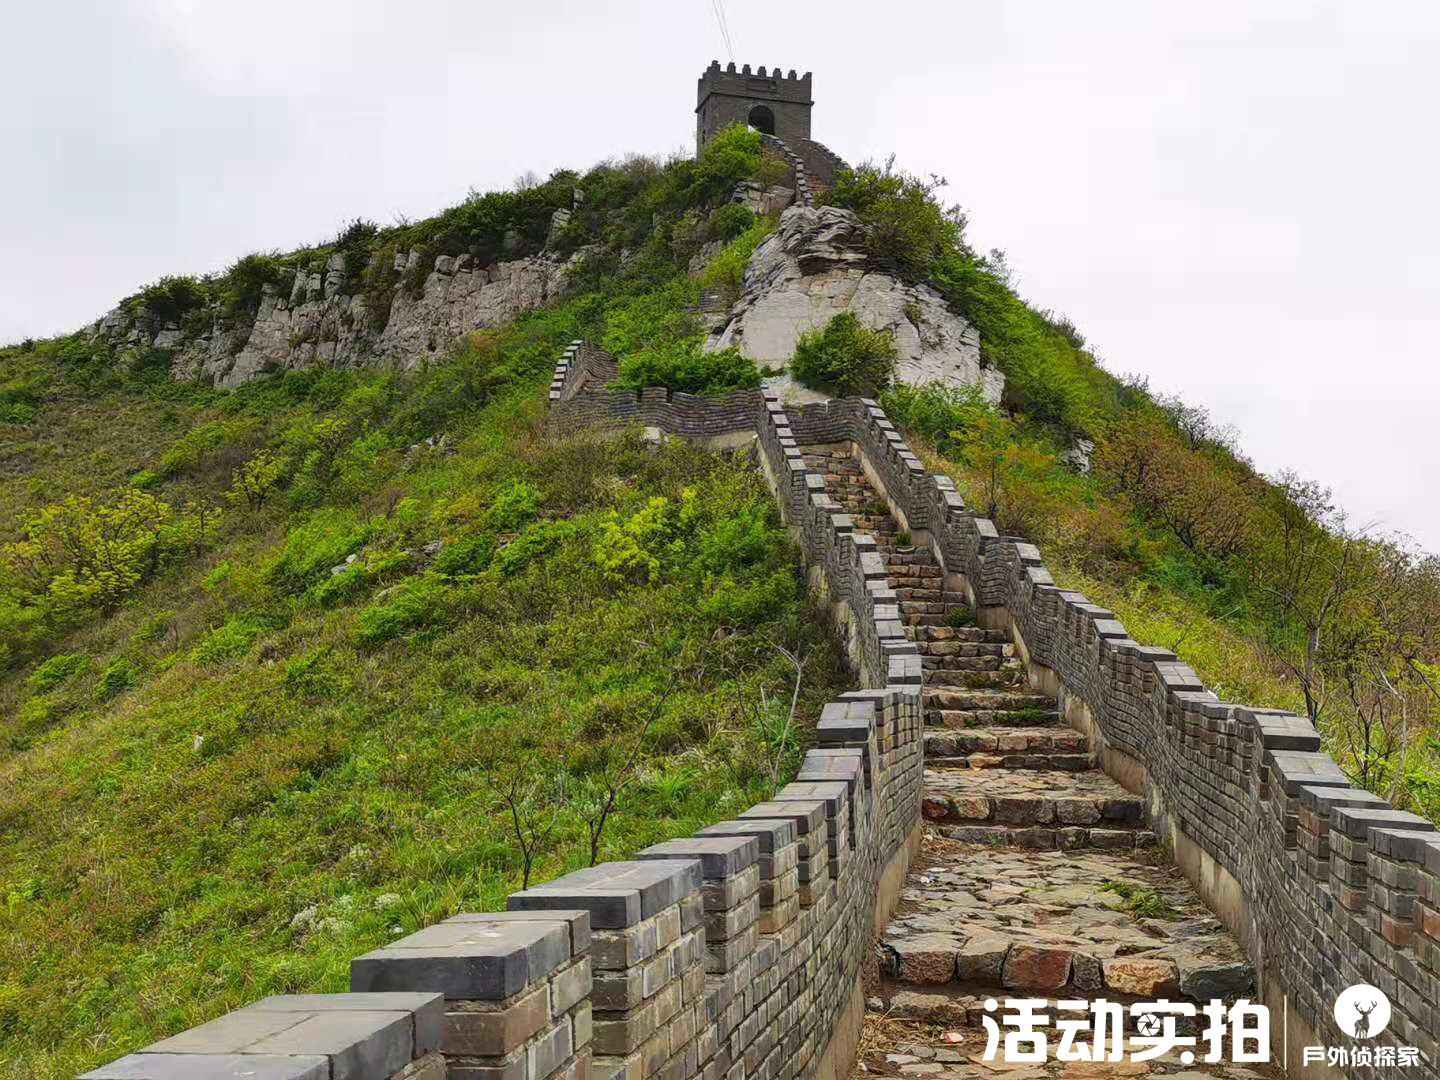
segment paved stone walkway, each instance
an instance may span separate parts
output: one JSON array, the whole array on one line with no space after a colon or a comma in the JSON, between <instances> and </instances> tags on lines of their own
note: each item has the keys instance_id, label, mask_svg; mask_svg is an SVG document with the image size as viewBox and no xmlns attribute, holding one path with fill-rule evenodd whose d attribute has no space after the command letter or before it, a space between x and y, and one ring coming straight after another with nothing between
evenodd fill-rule
<instances>
[{"instance_id":1,"label":"paved stone walkway","mask_svg":"<svg viewBox=\"0 0 1440 1080\"><path fill-rule=\"evenodd\" d=\"M805 460L825 474L826 491L852 515L857 529L875 535L908 632L924 656L926 717L925 842L880 945L879 981L870 987L861 1074L947 1077L1066 1078L1141 1076L1268 1078L1282 1075L1268 1065L1185 1063L1177 1051L1152 1061L1059 1062L1054 1027L1047 1064L984 1062L986 1001L1010 998L1044 999L1047 1020L1077 1016L1096 999L1124 1004L1162 999L1200 1003L1254 996L1254 973L1238 945L1171 864L1146 826L1143 803L1096 767L1087 738L1063 723L1053 699L1032 690L1007 634L975 627L961 595L945 591L943 573L928 552L912 549L854 460L828 448L808 448ZM1182 1019L1176 1031L1195 1034L1195 1023Z\"/></svg>"}]
</instances>

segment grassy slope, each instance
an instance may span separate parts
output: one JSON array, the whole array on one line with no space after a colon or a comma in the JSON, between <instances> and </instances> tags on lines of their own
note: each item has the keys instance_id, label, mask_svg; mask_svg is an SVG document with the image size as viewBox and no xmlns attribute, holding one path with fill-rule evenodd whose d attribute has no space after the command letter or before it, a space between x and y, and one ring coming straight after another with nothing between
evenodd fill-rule
<instances>
[{"instance_id":1,"label":"grassy slope","mask_svg":"<svg viewBox=\"0 0 1440 1080\"><path fill-rule=\"evenodd\" d=\"M259 417L246 446L341 416L376 452L336 472L330 497L297 508L280 494L257 512L232 511L210 550L172 564L116 612L78 627L53 652L81 658L79 670L52 686L35 687L31 663L4 678L0 763L0 1059L6 1076L65 1076L269 992L343 989L350 956L462 909L494 907L520 882L520 865L497 787L482 768L501 746L554 775L563 747L594 747L653 708L673 671L681 674L646 742L646 762L603 841L604 859L722 818L766 793L770 762L791 763L799 738L767 746L749 714L765 690L771 703L786 698L791 671L773 643L810 655L800 714L809 721L844 684L837 657L811 620L797 563L760 477L743 463L678 446L653 452L634 441L544 440L540 373L481 408L452 408L444 378L407 383L371 373L304 380L227 395L124 380L109 386L57 385L33 424L6 432L4 528L12 535L19 513L63 491L103 489L159 462L169 438L215 418ZM610 512L628 522L655 497L670 499L671 527L662 537L636 532L658 569L606 576L597 556L627 551L605 528ZM563 813L535 875L543 879L589 861L578 800ZM223 480L222 445L159 487L176 500ZM448 576L402 553L441 538L457 553L479 537L480 556ZM540 493L534 521L494 528L496 499L522 479ZM417 416L444 415L454 454L406 453ZM481 569L486 549L516 533L538 539L538 554L514 567ZM97 702L97 673L125 662L135 685ZM561 315L538 330L548 349L575 332ZM354 549L368 570L331 577L329 568ZM698 491L699 518L682 522L676 515L686 487ZM596 775L597 760L573 754L572 785Z\"/></svg>"},{"instance_id":2,"label":"grassy slope","mask_svg":"<svg viewBox=\"0 0 1440 1080\"><path fill-rule=\"evenodd\" d=\"M1099 497L1090 482L1065 471L1060 476L1042 469L1039 473L1014 482L1013 513L1024 521L1016 530L1037 543L1059 587L1084 592L1091 601L1113 610L1135 640L1172 649L1224 700L1303 713L1303 701L1296 686L1265 653L1259 630L1223 613L1169 582L1162 568L1176 556L1175 546L1136 519L1124 519L1124 509ZM920 435L908 434L929 469L951 476L970 507L986 505L981 471L935 450Z\"/></svg>"}]
</instances>

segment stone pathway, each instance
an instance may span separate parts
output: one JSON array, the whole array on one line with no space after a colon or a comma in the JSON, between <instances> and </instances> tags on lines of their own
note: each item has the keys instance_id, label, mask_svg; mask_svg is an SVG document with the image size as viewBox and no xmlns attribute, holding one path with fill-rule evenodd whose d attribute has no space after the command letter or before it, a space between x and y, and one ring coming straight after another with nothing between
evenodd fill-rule
<instances>
[{"instance_id":1,"label":"stone pathway","mask_svg":"<svg viewBox=\"0 0 1440 1080\"><path fill-rule=\"evenodd\" d=\"M875 535L908 632L923 654L926 717L925 842L880 945L879 979L870 987L861 1074L996 1078L1141 1076L1269 1078L1283 1075L1268 1065L1185 1063L1177 1051L1148 1062L1061 1062L1053 1058L1057 1036L1052 1025L1048 1063L984 1062L986 1001L1013 998L1044 999L1047 1020L1079 1015L1095 999L1128 1004L1161 999L1195 1003L1253 996L1254 973L1239 947L1161 850L1146 825L1143 802L1096 768L1087 738L1063 723L1053 699L1030 689L1009 635L976 627L961 595L944 591L943 572L929 553L911 548L855 460L830 448L806 448L806 463L824 472L827 492L851 514L857 529ZM1194 1022L1181 1018L1176 1031L1194 1034Z\"/></svg>"}]
</instances>

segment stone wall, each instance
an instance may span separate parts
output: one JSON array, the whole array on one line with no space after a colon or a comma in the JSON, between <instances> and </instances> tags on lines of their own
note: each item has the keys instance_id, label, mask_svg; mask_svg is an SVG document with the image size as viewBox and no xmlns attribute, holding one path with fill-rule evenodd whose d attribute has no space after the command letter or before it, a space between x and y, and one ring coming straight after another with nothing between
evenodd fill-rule
<instances>
[{"instance_id":1,"label":"stone wall","mask_svg":"<svg viewBox=\"0 0 1440 1080\"><path fill-rule=\"evenodd\" d=\"M991 521L971 513L949 479L928 472L875 402L861 399L835 400L785 412L768 397L754 427L770 467L793 444L850 443L904 527L933 550L947 572L947 586L966 590L982 622L1010 629L1028 662L1032 681L1058 697L1070 721L1090 734L1107 772L1148 801L1152 826L1168 842L1177 862L1248 952L1273 1019L1271 1030L1277 1059L1287 1052L1293 1073L1363 1078L1440 1077L1440 837L1433 824L1349 783L1306 718L1220 701L1172 651L1135 642L1111 612L1056 586L1036 547L1018 538L1000 536ZM1356 983L1383 990L1394 1008L1389 1028L1366 1046L1418 1047L1422 1066L1301 1067L1303 1046L1353 1046L1332 1015L1337 994ZM861 581L874 597L862 536L847 551L832 517L830 579L846 589ZM910 674L894 669L895 657L909 657L889 633L889 607L878 601L869 611L878 640L866 644L866 665L892 649L891 680ZM805 521L804 475L798 472L778 486L790 521ZM810 528L823 534L826 506L817 483L809 498ZM806 534L807 552L827 552L826 540Z\"/></svg>"},{"instance_id":2,"label":"stone wall","mask_svg":"<svg viewBox=\"0 0 1440 1080\"><path fill-rule=\"evenodd\" d=\"M601 864L511 895L505 912L463 913L353 960L350 994L276 997L216 1019L86 1075L92 1080L137 1080L202 1076L308 1080L525 1080L609 1078L834 1078L849 1075L860 1019L860 978L918 837L923 757L920 656L900 626L898 604L870 536L857 532L824 492L822 476L805 466L788 416L774 399L755 393L716 399L604 390L615 362L577 341L558 365L551 405L561 428L590 421L608 404L612 422L640 418L688 431L757 433L762 466L825 594L842 609L864 687L825 707L795 782L735 818L638 852L630 861ZM592 404L566 412L577 398Z\"/></svg>"}]
</instances>

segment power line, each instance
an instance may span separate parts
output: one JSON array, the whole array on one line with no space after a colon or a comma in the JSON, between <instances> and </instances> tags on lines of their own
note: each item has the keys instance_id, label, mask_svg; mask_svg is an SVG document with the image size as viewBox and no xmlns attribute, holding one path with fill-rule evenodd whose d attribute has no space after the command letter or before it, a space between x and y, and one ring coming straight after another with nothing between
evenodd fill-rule
<instances>
[{"instance_id":1,"label":"power line","mask_svg":"<svg viewBox=\"0 0 1440 1080\"><path fill-rule=\"evenodd\" d=\"M732 41L724 7L724 0L711 0L712 8L715 14L723 42L727 51L729 61L734 63L734 53Z\"/></svg>"}]
</instances>

